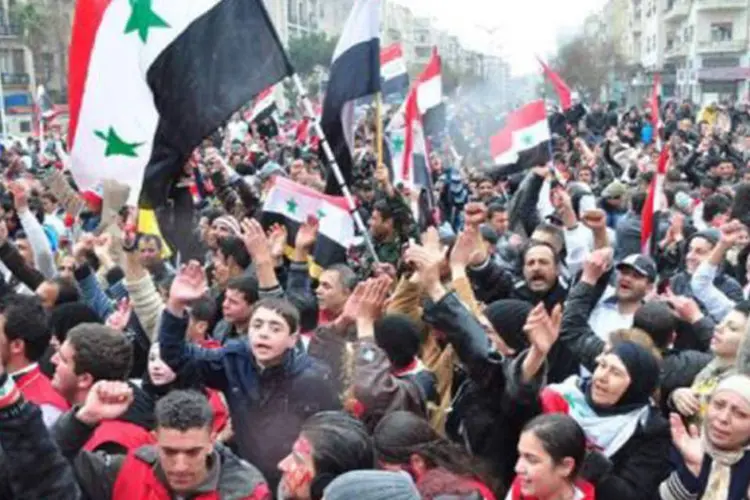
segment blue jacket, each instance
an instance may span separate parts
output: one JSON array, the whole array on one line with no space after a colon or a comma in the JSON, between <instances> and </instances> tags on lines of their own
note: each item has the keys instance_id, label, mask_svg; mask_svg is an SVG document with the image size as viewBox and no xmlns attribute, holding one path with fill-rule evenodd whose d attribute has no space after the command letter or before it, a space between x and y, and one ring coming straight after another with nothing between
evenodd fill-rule
<instances>
[{"instance_id":1,"label":"blue jacket","mask_svg":"<svg viewBox=\"0 0 750 500\"><path fill-rule=\"evenodd\" d=\"M278 463L289 454L303 422L310 416L321 411L341 409L341 404L332 384L330 370L304 353L294 349L288 350L281 365L265 369L258 367L246 341L231 340L220 349L205 349L185 341L187 319L177 317L165 310L162 317L159 339L161 357L176 372L189 363L208 387L222 391L227 401L239 456L259 468L274 492L280 479Z\"/></svg>"}]
</instances>

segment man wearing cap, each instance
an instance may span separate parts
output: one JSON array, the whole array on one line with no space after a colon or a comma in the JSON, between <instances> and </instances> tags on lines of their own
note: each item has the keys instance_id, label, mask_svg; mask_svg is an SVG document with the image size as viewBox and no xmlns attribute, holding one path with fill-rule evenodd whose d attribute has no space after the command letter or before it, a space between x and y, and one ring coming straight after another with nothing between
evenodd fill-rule
<instances>
[{"instance_id":1,"label":"man wearing cap","mask_svg":"<svg viewBox=\"0 0 750 500\"><path fill-rule=\"evenodd\" d=\"M632 327L634 314L646 297L653 289L657 274L657 266L650 257L638 254L632 254L619 262L615 268L617 272L615 286L608 285L589 317L589 325L600 339L607 341L612 330Z\"/></svg>"}]
</instances>

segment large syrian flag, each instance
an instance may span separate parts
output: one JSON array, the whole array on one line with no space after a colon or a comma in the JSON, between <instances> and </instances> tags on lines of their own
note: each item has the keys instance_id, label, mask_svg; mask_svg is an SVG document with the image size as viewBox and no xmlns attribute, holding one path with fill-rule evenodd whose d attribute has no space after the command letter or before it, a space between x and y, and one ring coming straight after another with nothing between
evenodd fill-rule
<instances>
[{"instance_id":1,"label":"large syrian flag","mask_svg":"<svg viewBox=\"0 0 750 500\"><path fill-rule=\"evenodd\" d=\"M284 224L288 232L288 242L293 246L300 225L313 219L319 223L316 245L313 254L314 264L311 268L311 276L318 277L322 269L337 263L346 263L348 247L355 241L355 226L345 198L321 194L317 191L277 175L263 206L263 223L266 228L275 223Z\"/></svg>"},{"instance_id":2,"label":"large syrian flag","mask_svg":"<svg viewBox=\"0 0 750 500\"><path fill-rule=\"evenodd\" d=\"M430 60L423 71L418 78L417 91L417 97L418 107L422 117L425 133L429 137L440 137L444 133L446 126L446 115L445 106L443 100L442 67L441 59L434 47Z\"/></svg>"},{"instance_id":3,"label":"large syrian flag","mask_svg":"<svg viewBox=\"0 0 750 500\"><path fill-rule=\"evenodd\" d=\"M345 184L351 185L354 166L352 156L355 121L355 103L360 98L373 95L380 91L380 48L379 31L381 3L376 0L356 0L351 12L347 20L333 56L322 112L321 126L341 171ZM327 180L326 193L336 195L342 194L342 190L333 172L329 170Z\"/></svg>"},{"instance_id":4,"label":"large syrian flag","mask_svg":"<svg viewBox=\"0 0 750 500\"><path fill-rule=\"evenodd\" d=\"M504 127L490 139L491 154L496 166L503 166L514 165L514 171L521 171L534 166L546 164L550 159L549 153L551 136L547 119L544 100L537 100L509 114Z\"/></svg>"},{"instance_id":5,"label":"large syrian flag","mask_svg":"<svg viewBox=\"0 0 750 500\"><path fill-rule=\"evenodd\" d=\"M405 97L409 89L409 78L405 59L403 53L401 44L397 42L382 49L380 56L382 87L382 95L387 96L395 94Z\"/></svg>"},{"instance_id":6,"label":"large syrian flag","mask_svg":"<svg viewBox=\"0 0 750 500\"><path fill-rule=\"evenodd\" d=\"M70 146L73 174L80 189L90 188L105 179L115 179L131 186L131 202L137 199L142 187L146 200L155 205L163 205L170 186L180 173L192 150L234 112L262 91L294 72L261 0L78 0L72 32L70 56Z\"/></svg>"}]
</instances>

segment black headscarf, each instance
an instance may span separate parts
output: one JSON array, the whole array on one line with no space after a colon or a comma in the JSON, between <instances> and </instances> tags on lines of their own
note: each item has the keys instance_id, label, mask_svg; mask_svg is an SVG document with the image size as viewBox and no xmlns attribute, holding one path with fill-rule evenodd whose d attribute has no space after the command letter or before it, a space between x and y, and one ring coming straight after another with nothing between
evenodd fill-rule
<instances>
[{"instance_id":1,"label":"black headscarf","mask_svg":"<svg viewBox=\"0 0 750 500\"><path fill-rule=\"evenodd\" d=\"M644 347L633 342L623 342L618 344L612 349L611 353L619 358L625 366L631 381L626 391L617 403L611 407L602 407L594 403L591 394L591 379L587 380L585 387L586 400L599 416L627 413L648 404L659 382L660 369L658 360L651 352Z\"/></svg>"}]
</instances>

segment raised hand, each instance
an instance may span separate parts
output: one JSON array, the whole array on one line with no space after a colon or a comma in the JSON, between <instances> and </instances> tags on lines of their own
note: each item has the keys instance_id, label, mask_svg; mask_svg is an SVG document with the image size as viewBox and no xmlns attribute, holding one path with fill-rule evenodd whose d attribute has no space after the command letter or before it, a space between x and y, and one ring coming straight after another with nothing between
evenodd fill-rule
<instances>
[{"instance_id":1,"label":"raised hand","mask_svg":"<svg viewBox=\"0 0 750 500\"><path fill-rule=\"evenodd\" d=\"M679 414L673 413L670 416L670 427L673 444L682 456L688 469L697 477L700 473L705 451L702 446L700 431L696 425L691 425L687 430Z\"/></svg>"},{"instance_id":2,"label":"raised hand","mask_svg":"<svg viewBox=\"0 0 750 500\"><path fill-rule=\"evenodd\" d=\"M94 239L93 244L93 248L94 252L100 259L105 256L109 256L112 244L112 237L110 233L105 233L100 236Z\"/></svg>"},{"instance_id":3,"label":"raised hand","mask_svg":"<svg viewBox=\"0 0 750 500\"><path fill-rule=\"evenodd\" d=\"M698 398L691 388L678 388L672 393L671 398L673 404L680 414L686 417L689 417L697 414L700 410L700 402Z\"/></svg>"},{"instance_id":4,"label":"raised hand","mask_svg":"<svg viewBox=\"0 0 750 500\"><path fill-rule=\"evenodd\" d=\"M271 228L268 235L268 240L270 245L271 255L274 260L283 257L288 236L286 227L279 224L274 224Z\"/></svg>"},{"instance_id":5,"label":"raised hand","mask_svg":"<svg viewBox=\"0 0 750 500\"><path fill-rule=\"evenodd\" d=\"M197 261L191 261L186 265L182 266L175 277L170 290L169 300L183 307L204 295L208 289L207 281L205 271Z\"/></svg>"},{"instance_id":6,"label":"raised hand","mask_svg":"<svg viewBox=\"0 0 750 500\"><path fill-rule=\"evenodd\" d=\"M599 231L605 231L607 226L606 225L606 214L603 210L599 209L595 209L591 210L588 210L583 213L581 219L582 223L592 231L594 232Z\"/></svg>"},{"instance_id":7,"label":"raised hand","mask_svg":"<svg viewBox=\"0 0 750 500\"><path fill-rule=\"evenodd\" d=\"M105 420L113 420L122 416L128 409L132 403L134 398L132 388L125 382L100 380L93 385L86 398L84 405L77 411L76 415L77 419L89 425L95 425Z\"/></svg>"},{"instance_id":8,"label":"raised hand","mask_svg":"<svg viewBox=\"0 0 750 500\"><path fill-rule=\"evenodd\" d=\"M732 220L720 226L721 238L721 243L727 247L732 247L736 245L742 236L743 231L745 227L739 220Z\"/></svg>"},{"instance_id":9,"label":"raised hand","mask_svg":"<svg viewBox=\"0 0 750 500\"><path fill-rule=\"evenodd\" d=\"M422 281L423 285L427 288L440 283L440 267L444 259L447 252L447 248L440 249L433 246L424 246L412 243L404 253L404 259L416 267Z\"/></svg>"},{"instance_id":10,"label":"raised hand","mask_svg":"<svg viewBox=\"0 0 750 500\"><path fill-rule=\"evenodd\" d=\"M677 317L690 324L694 324L702 318L703 314L699 306L695 300L689 297L679 295L675 295L670 291L668 291L666 297L667 302L671 305Z\"/></svg>"},{"instance_id":11,"label":"raised hand","mask_svg":"<svg viewBox=\"0 0 750 500\"><path fill-rule=\"evenodd\" d=\"M582 281L589 284L594 285L612 265L613 251L611 247L604 247L596 250L590 253L584 262L581 280Z\"/></svg>"},{"instance_id":12,"label":"raised hand","mask_svg":"<svg viewBox=\"0 0 750 500\"><path fill-rule=\"evenodd\" d=\"M260 224L257 220L249 218L245 218L241 224L245 246L251 256L253 261L257 263L262 262L268 262L272 260L271 248L269 241Z\"/></svg>"},{"instance_id":13,"label":"raised hand","mask_svg":"<svg viewBox=\"0 0 750 500\"><path fill-rule=\"evenodd\" d=\"M96 239L93 234L87 233L80 236L78 240L73 247L72 252L75 259L79 265L86 263L86 255L90 252L94 250L94 246Z\"/></svg>"},{"instance_id":14,"label":"raised hand","mask_svg":"<svg viewBox=\"0 0 750 500\"><path fill-rule=\"evenodd\" d=\"M371 279L366 282L365 292L360 302L357 319L367 321L371 323L375 321L381 316L390 288L392 282L390 278L386 276L382 276L377 278Z\"/></svg>"},{"instance_id":15,"label":"raised hand","mask_svg":"<svg viewBox=\"0 0 750 500\"><path fill-rule=\"evenodd\" d=\"M482 202L472 202L467 204L464 210L466 228L470 226L477 227L486 221L487 215L487 207Z\"/></svg>"},{"instance_id":16,"label":"raised hand","mask_svg":"<svg viewBox=\"0 0 750 500\"><path fill-rule=\"evenodd\" d=\"M481 241L478 229L474 226L467 226L465 230L460 232L451 251L449 260L452 267L457 267L464 268L470 265L477 265L483 263L487 256L487 253Z\"/></svg>"},{"instance_id":17,"label":"raised hand","mask_svg":"<svg viewBox=\"0 0 750 500\"><path fill-rule=\"evenodd\" d=\"M300 225L295 238L295 247L300 250L310 251L316 242L319 226L319 221L314 218L310 218L305 222Z\"/></svg>"},{"instance_id":18,"label":"raised hand","mask_svg":"<svg viewBox=\"0 0 750 500\"><path fill-rule=\"evenodd\" d=\"M557 304L551 318L545 308L544 303L540 302L532 310L529 314L523 329L531 346L537 350L540 354L547 355L559 336L560 330L561 310L561 306Z\"/></svg>"},{"instance_id":19,"label":"raised hand","mask_svg":"<svg viewBox=\"0 0 750 500\"><path fill-rule=\"evenodd\" d=\"M14 181L9 183L9 188L12 194L13 194L14 204L17 212L25 211L28 207L28 194L27 190L25 186L19 182Z\"/></svg>"},{"instance_id":20,"label":"raised hand","mask_svg":"<svg viewBox=\"0 0 750 500\"><path fill-rule=\"evenodd\" d=\"M106 318L106 325L118 331L123 332L129 323L133 309L129 299L128 298L124 298L119 301L116 309Z\"/></svg>"}]
</instances>

